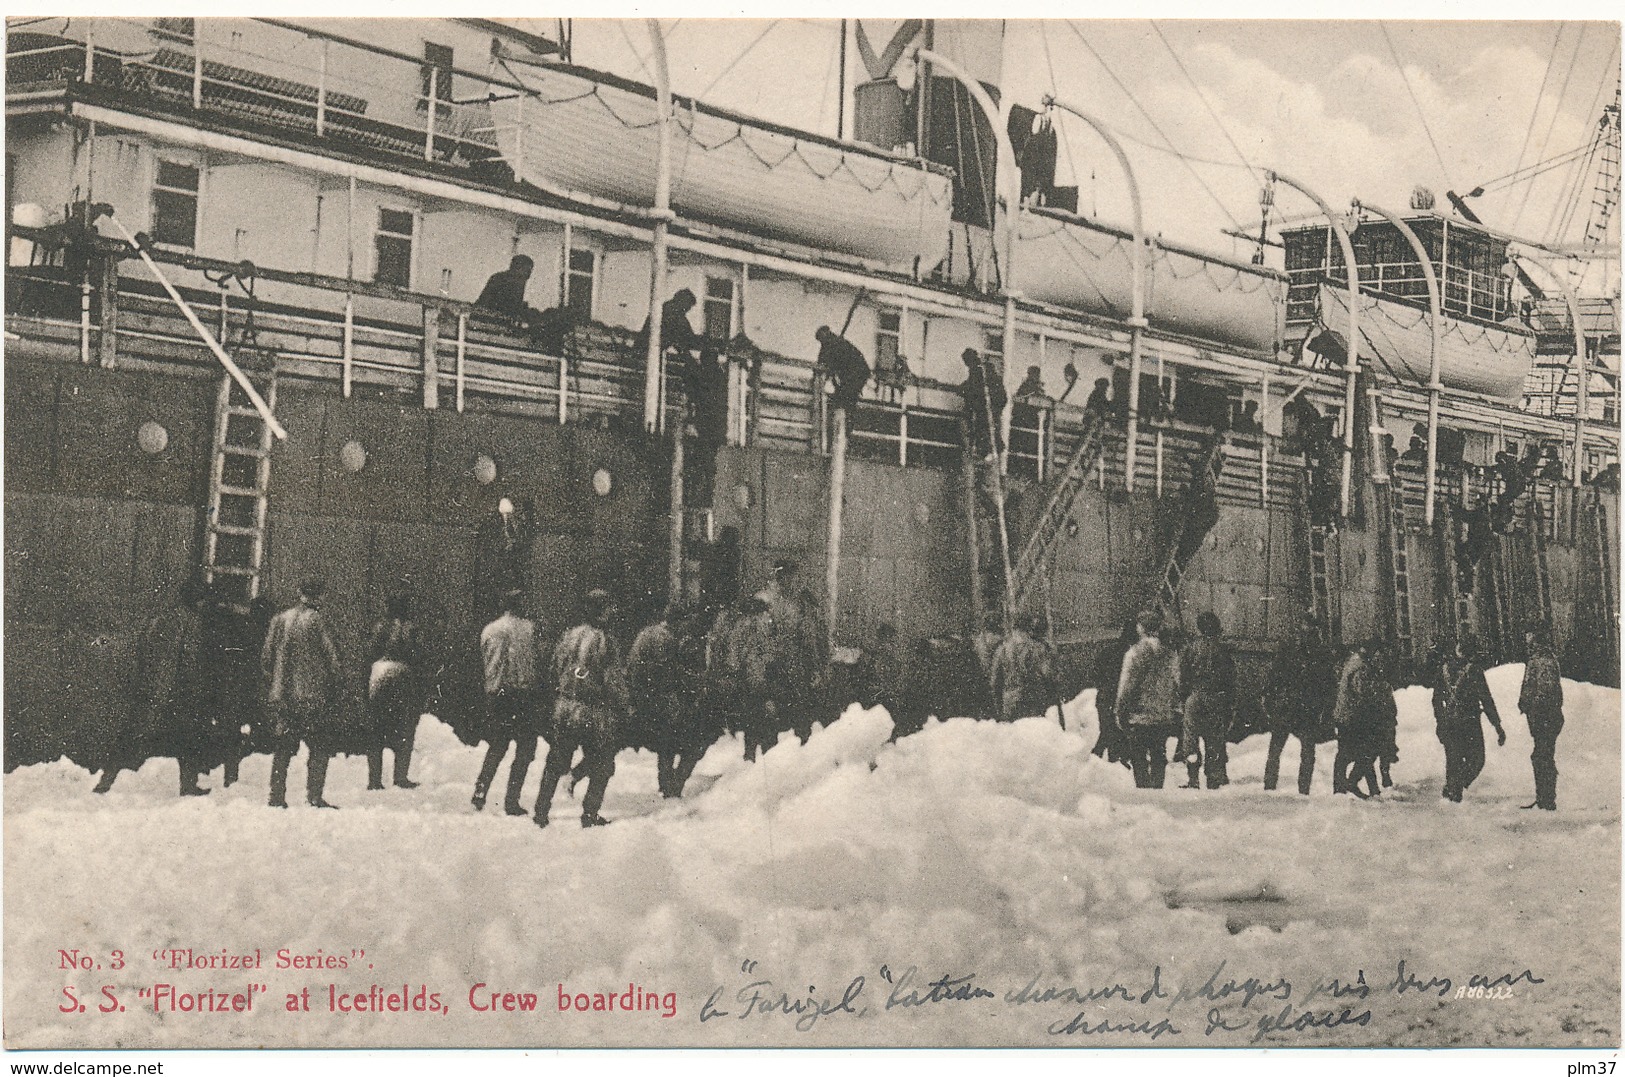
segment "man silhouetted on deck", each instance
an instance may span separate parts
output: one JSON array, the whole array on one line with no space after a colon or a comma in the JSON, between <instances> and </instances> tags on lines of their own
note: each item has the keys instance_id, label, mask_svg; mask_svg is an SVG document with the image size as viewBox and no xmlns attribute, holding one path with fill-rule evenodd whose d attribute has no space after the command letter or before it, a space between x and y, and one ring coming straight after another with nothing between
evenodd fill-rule
<instances>
[{"instance_id":1,"label":"man silhouetted on deck","mask_svg":"<svg viewBox=\"0 0 1625 1077\"><path fill-rule=\"evenodd\" d=\"M966 348L962 354L962 359L967 369L967 377L961 388L974 452L978 459L993 459L1004 452L1002 418L1009 397L998 371L973 348Z\"/></svg>"},{"instance_id":2,"label":"man silhouetted on deck","mask_svg":"<svg viewBox=\"0 0 1625 1077\"><path fill-rule=\"evenodd\" d=\"M848 411L856 404L871 375L869 364L859 349L828 326L820 326L814 335L820 346L817 364L834 385L830 400L832 407Z\"/></svg>"}]
</instances>

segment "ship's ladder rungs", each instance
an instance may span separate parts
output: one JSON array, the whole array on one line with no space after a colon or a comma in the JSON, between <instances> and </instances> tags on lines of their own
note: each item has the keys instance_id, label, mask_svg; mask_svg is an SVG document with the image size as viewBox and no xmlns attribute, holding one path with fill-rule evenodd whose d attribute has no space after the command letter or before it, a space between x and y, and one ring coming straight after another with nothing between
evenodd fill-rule
<instances>
[{"instance_id":1,"label":"ship's ladder rungs","mask_svg":"<svg viewBox=\"0 0 1625 1077\"><path fill-rule=\"evenodd\" d=\"M264 566L273 432L239 385L229 376L223 378L217 396L203 567L205 579L216 588L221 599L243 607L260 594ZM276 408L276 380L274 361L268 369L243 371L272 411Z\"/></svg>"},{"instance_id":2,"label":"ship's ladder rungs","mask_svg":"<svg viewBox=\"0 0 1625 1077\"><path fill-rule=\"evenodd\" d=\"M1158 591L1158 604L1165 611L1172 612L1176 610L1189 558L1181 558L1181 551L1205 485L1209 495L1214 497L1215 508L1218 481L1226 461L1225 450L1227 435L1221 431L1215 437L1199 469L1193 471L1193 481L1187 493L1185 510L1180 514L1179 525L1175 530L1173 546L1169 553Z\"/></svg>"},{"instance_id":3,"label":"ship's ladder rungs","mask_svg":"<svg viewBox=\"0 0 1625 1077\"><path fill-rule=\"evenodd\" d=\"M1394 632L1396 646L1401 657L1410 658L1414 656L1414 642L1410 594L1410 582L1403 493L1398 475L1391 475L1388 492L1389 512L1389 538L1394 608Z\"/></svg>"},{"instance_id":4,"label":"ship's ladder rungs","mask_svg":"<svg viewBox=\"0 0 1625 1077\"><path fill-rule=\"evenodd\" d=\"M1606 661L1610 666L1617 665L1619 651L1618 626L1615 611L1615 587L1607 523L1607 514L1601 498L1593 498L1589 514L1591 518L1589 530L1593 557L1600 581L1593 599L1599 610Z\"/></svg>"},{"instance_id":5,"label":"ship's ladder rungs","mask_svg":"<svg viewBox=\"0 0 1625 1077\"><path fill-rule=\"evenodd\" d=\"M1058 537L1064 528L1079 495L1086 484L1087 475L1102 453L1101 422L1098 416L1091 415L1083 428L1080 438L1013 570L1012 593L1014 607L1018 609L1023 605Z\"/></svg>"}]
</instances>

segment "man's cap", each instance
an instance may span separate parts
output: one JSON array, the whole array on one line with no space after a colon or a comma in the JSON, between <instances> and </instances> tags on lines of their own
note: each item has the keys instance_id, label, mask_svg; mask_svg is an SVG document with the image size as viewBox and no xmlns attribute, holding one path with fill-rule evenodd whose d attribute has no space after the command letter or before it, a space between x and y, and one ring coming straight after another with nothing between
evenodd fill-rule
<instances>
[{"instance_id":1,"label":"man's cap","mask_svg":"<svg viewBox=\"0 0 1625 1077\"><path fill-rule=\"evenodd\" d=\"M299 584L299 593L308 598L319 598L325 593L326 587L325 579L317 578L308 578Z\"/></svg>"}]
</instances>

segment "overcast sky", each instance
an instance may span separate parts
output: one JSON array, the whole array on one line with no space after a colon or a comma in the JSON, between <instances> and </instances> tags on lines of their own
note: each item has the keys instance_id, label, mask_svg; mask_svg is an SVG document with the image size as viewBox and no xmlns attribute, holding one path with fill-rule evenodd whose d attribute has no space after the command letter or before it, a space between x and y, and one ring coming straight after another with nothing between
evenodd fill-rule
<instances>
[{"instance_id":1,"label":"overcast sky","mask_svg":"<svg viewBox=\"0 0 1625 1077\"><path fill-rule=\"evenodd\" d=\"M1446 188L1461 192L1590 142L1600 110L1614 100L1619 69L1619 25L1612 22L1174 21L1016 20L1005 22L1005 84L1023 104L1036 106L1046 91L1089 109L1127 137L1166 149L1163 133L1181 153L1216 164L1191 163L1133 142L1127 146L1145 195L1148 228L1173 238L1245 256L1250 248L1218 232L1219 228L1257 225L1259 178L1239 163L1275 168L1308 183L1339 209L1353 197L1402 211L1418 183L1437 191L1442 210ZM723 106L834 135L840 29L835 20L664 19L676 90ZM1582 160L1522 185L1488 193L1473 203L1486 223L1541 240L1579 241L1590 204L1591 175L1584 178L1582 202L1562 236L1563 196L1577 182ZM1061 182L1076 173L1082 211L1118 222L1128 219L1123 181L1103 144L1071 117L1062 120ZM648 37L642 21L575 20L575 60L647 81ZM1299 215L1313 208L1293 194L1281 196L1279 212ZM870 22L878 50L896 20ZM1607 289L1618 288L1617 263Z\"/></svg>"}]
</instances>

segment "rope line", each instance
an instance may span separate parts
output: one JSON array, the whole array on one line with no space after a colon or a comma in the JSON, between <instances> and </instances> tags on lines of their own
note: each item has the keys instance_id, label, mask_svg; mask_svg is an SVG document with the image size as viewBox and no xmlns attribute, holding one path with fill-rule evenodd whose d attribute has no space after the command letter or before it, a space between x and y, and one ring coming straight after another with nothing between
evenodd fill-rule
<instances>
[{"instance_id":1,"label":"rope line","mask_svg":"<svg viewBox=\"0 0 1625 1077\"><path fill-rule=\"evenodd\" d=\"M1424 131L1438 163L1447 186L1453 189L1455 185L1451 179L1442 154L1435 140L1424 111L1416 95L1408 74L1385 24L1379 20L1377 25L1397 66L1409 96L1420 118Z\"/></svg>"},{"instance_id":2,"label":"rope line","mask_svg":"<svg viewBox=\"0 0 1625 1077\"><path fill-rule=\"evenodd\" d=\"M1191 75L1155 20L1149 22L1159 38L1216 123L1239 160L1245 164L1257 182L1262 183L1261 178L1234 141L1222 119L1213 107L1199 85Z\"/></svg>"},{"instance_id":3,"label":"rope line","mask_svg":"<svg viewBox=\"0 0 1625 1077\"><path fill-rule=\"evenodd\" d=\"M1165 143L1167 148L1155 147L1138 139L1130 139L1138 144L1171 153L1182 162L1201 187L1225 215L1236 230L1243 230L1243 225L1231 212L1203 177L1191 166L1191 161L1200 159L1188 157L1175 148L1172 140L1134 95L1123 81L1071 20L1067 20L1066 24L1136 109L1140 112ZM1237 167L1227 161L1224 167Z\"/></svg>"},{"instance_id":4,"label":"rope line","mask_svg":"<svg viewBox=\"0 0 1625 1077\"><path fill-rule=\"evenodd\" d=\"M1552 114L1539 148L1536 152L1537 159L1543 155L1562 108L1563 101L1574 71L1574 64L1584 37L1584 31L1582 26L1576 34L1575 43L1566 67L1564 78L1553 107ZM1513 218L1511 231L1516 232L1532 191L1532 187L1526 188L1517 213Z\"/></svg>"},{"instance_id":5,"label":"rope line","mask_svg":"<svg viewBox=\"0 0 1625 1077\"><path fill-rule=\"evenodd\" d=\"M1541 104L1544 98L1563 32L1567 28L1567 23L1559 23L1550 48L1542 82L1538 91L1527 125L1523 141L1516 159L1518 167L1515 171L1522 170L1523 161L1539 115ZM1507 206L1502 206L1503 213Z\"/></svg>"}]
</instances>

